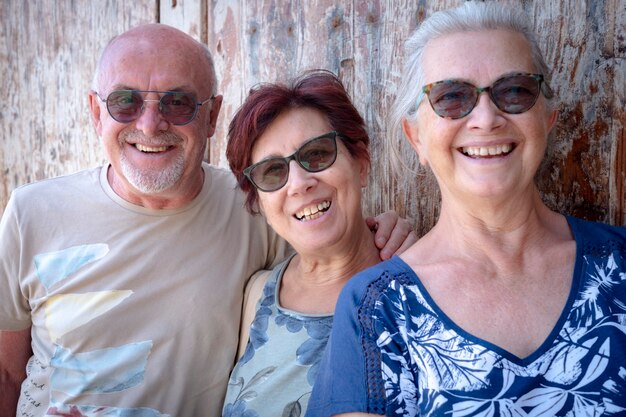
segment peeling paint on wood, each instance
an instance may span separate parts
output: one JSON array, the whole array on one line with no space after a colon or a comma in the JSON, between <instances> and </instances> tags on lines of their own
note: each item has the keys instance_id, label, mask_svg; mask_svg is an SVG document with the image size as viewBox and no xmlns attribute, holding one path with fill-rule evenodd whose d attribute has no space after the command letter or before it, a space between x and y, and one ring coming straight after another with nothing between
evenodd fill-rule
<instances>
[{"instance_id":1,"label":"peeling paint on wood","mask_svg":"<svg viewBox=\"0 0 626 417\"><path fill-rule=\"evenodd\" d=\"M104 160L99 141L91 124L87 97L90 90L95 63L101 49L112 36L135 24L154 21L155 11L153 1L133 1L131 9L124 4L113 0L93 2L87 0L38 2L25 2L18 0L5 0L0 3L0 15L3 23L0 27L0 70L1 84L4 88L3 100L0 104L0 130L2 134L0 141L0 212L3 211L11 191L19 185L101 164Z\"/></svg>"},{"instance_id":2,"label":"peeling paint on wood","mask_svg":"<svg viewBox=\"0 0 626 417\"><path fill-rule=\"evenodd\" d=\"M372 138L371 151L373 161L370 185L365 193L365 208L369 214L394 209L413 219L420 234L429 229L438 216L439 194L432 175L424 173L399 179L393 176L388 155L392 146L398 146L398 139L387 136L387 112L393 100L402 66L403 42L422 20L436 10L461 4L463 0L417 1L343 1L317 0L305 2L273 0L245 6L238 2L222 6L219 14L208 17L208 46L215 51L218 70L222 75L221 87L225 94L225 112L221 118L217 136L211 143L211 161L224 165L225 134L230 117L244 99L247 90L257 82L285 79L311 67L324 67L339 74L368 124ZM623 0L586 2L577 0L539 1L501 0L502 3L520 4L533 19L540 44L553 71L551 84L560 101L560 116L538 182L547 205L561 212L615 224L626 224L624 118L624 47L626 4Z\"/></svg>"},{"instance_id":3,"label":"peeling paint on wood","mask_svg":"<svg viewBox=\"0 0 626 417\"><path fill-rule=\"evenodd\" d=\"M403 42L421 21L436 10L461 4L465 0L337 0L270 0L261 2L217 0L141 1L126 2L77 0L72 2L47 2L46 8L17 0L5 0L0 6L4 24L0 29L0 40L7 47L0 49L0 65L7 98L0 108L0 125L3 135L0 151L0 212L5 205L11 190L20 184L98 164L102 159L99 143L88 118L86 95L98 52L108 38L137 23L157 20L178 27L207 44L214 54L224 102L216 136L210 140L209 160L225 167L225 138L229 121L252 86L260 82L283 80L311 68L322 67L338 73L368 124L372 138L372 164L370 184L365 193L365 211L373 214L392 208L412 218L420 235L430 228L438 216L439 196L432 176L423 172L403 178L393 177L388 150L401 140L387 136L387 113L395 95L402 66ZM521 4L534 21L541 47L552 70L551 83L560 103L560 118L537 180L545 201L555 210L594 220L626 225L626 109L626 0L497 0L503 3Z\"/></svg>"}]
</instances>

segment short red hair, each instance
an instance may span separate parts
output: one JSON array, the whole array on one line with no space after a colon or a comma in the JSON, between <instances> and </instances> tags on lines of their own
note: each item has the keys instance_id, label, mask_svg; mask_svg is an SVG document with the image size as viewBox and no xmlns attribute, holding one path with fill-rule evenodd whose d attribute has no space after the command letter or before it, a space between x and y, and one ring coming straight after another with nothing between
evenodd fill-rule
<instances>
[{"instance_id":1,"label":"short red hair","mask_svg":"<svg viewBox=\"0 0 626 417\"><path fill-rule=\"evenodd\" d=\"M257 203L258 197L257 190L243 174L243 170L252 164L251 155L254 144L278 115L288 110L296 108L310 108L321 112L327 119L333 130L337 131L353 158L370 161L368 148L369 136L363 119L352 103L342 83L337 76L327 70L312 70L304 73L287 84L273 83L263 83L251 89L248 96L233 118L229 126L226 154L230 167L240 187L246 194L246 208L253 214L258 213Z\"/></svg>"}]
</instances>

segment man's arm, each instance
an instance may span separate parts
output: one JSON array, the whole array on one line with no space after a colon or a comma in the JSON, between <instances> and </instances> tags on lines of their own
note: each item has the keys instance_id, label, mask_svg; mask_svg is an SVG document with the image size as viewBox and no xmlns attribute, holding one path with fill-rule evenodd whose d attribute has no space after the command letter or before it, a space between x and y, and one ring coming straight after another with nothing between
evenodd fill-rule
<instances>
[{"instance_id":1,"label":"man's arm","mask_svg":"<svg viewBox=\"0 0 626 417\"><path fill-rule=\"evenodd\" d=\"M0 417L14 417L16 414L17 405L20 393L20 388L23 381L26 377L26 365L32 354L31 339L31 328L20 331L0 331L0 394Z\"/></svg>"}]
</instances>

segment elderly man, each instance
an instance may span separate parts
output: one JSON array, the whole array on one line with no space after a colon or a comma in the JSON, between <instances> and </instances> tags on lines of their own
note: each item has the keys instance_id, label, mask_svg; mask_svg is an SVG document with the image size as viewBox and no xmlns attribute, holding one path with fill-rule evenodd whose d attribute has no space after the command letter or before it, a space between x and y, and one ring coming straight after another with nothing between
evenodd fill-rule
<instances>
[{"instance_id":1,"label":"elderly man","mask_svg":"<svg viewBox=\"0 0 626 417\"><path fill-rule=\"evenodd\" d=\"M243 199L230 172L203 164L208 138L212 137L223 97L216 94L216 78L211 56L206 47L179 30L156 23L135 28L113 39L104 50L89 98L93 122L109 162L105 166L21 187L13 193L0 224L0 330L0 415L14 415L18 396L17 414L32 416L217 416L220 410L236 348L244 281L255 271L272 266L290 250L259 216L253 217L243 209ZM387 215L379 227L377 238L387 242L387 252L400 248L404 239L415 240L405 221L394 228L396 217Z\"/></svg>"}]
</instances>

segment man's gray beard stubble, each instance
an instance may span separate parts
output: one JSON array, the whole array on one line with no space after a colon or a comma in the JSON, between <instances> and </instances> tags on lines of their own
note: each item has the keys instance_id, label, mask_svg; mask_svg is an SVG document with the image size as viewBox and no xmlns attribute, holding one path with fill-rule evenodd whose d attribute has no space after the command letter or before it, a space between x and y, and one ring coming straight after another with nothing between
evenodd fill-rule
<instances>
[{"instance_id":1,"label":"man's gray beard stubble","mask_svg":"<svg viewBox=\"0 0 626 417\"><path fill-rule=\"evenodd\" d=\"M184 157L182 152L179 152L174 163L163 170L150 170L140 169L131 164L124 153L121 154L120 162L123 174L133 187L144 194L157 194L171 187L177 183L183 175L184 167ZM126 143L130 140L131 143L139 142L146 145L155 146L169 146L181 143L182 141L178 136L170 133L165 133L146 142L145 140L141 141L131 140L134 136L144 136L136 130L120 137L121 142Z\"/></svg>"}]
</instances>

